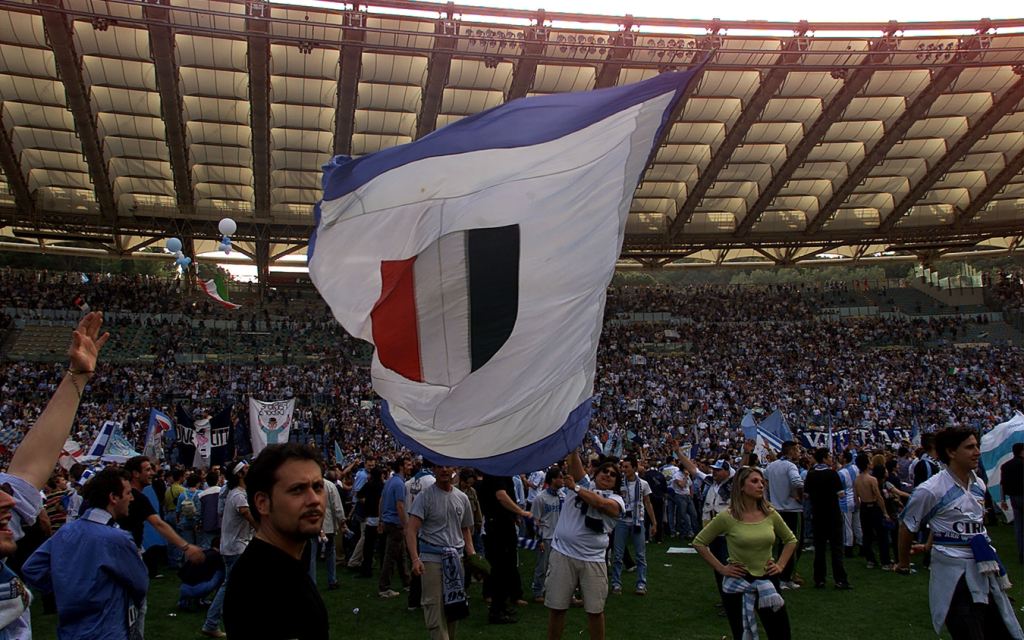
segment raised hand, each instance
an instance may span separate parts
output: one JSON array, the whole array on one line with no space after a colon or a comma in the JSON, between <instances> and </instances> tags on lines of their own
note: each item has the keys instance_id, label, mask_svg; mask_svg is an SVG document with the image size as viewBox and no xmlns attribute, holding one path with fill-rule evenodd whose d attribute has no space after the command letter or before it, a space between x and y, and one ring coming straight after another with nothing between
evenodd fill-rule
<instances>
[{"instance_id":1,"label":"raised hand","mask_svg":"<svg viewBox=\"0 0 1024 640\"><path fill-rule=\"evenodd\" d=\"M94 372L99 352L109 337L109 333L99 334L103 322L102 317L102 312L90 312L83 317L74 331L71 344L68 349L67 354L71 362L72 372Z\"/></svg>"}]
</instances>

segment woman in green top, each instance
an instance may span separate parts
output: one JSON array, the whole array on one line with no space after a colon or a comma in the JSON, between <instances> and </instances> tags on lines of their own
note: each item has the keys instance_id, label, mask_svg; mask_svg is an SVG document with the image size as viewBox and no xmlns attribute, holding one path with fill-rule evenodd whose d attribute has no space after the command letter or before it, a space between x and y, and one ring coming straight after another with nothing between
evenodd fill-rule
<instances>
[{"instance_id":1,"label":"woman in green top","mask_svg":"<svg viewBox=\"0 0 1024 640\"><path fill-rule=\"evenodd\" d=\"M755 467L746 467L737 472L733 482L729 508L716 516L695 538L693 545L698 554L723 577L723 603L735 640L742 640L747 632L754 640L758 639L756 609L769 640L787 640L791 638L790 624L783 600L778 591L780 574L795 551L797 540L780 515L764 497L765 483L761 470ZM725 535L727 542L729 564L724 565L708 550L708 546L718 535ZM785 545L777 563L771 556L776 537L780 538Z\"/></svg>"}]
</instances>

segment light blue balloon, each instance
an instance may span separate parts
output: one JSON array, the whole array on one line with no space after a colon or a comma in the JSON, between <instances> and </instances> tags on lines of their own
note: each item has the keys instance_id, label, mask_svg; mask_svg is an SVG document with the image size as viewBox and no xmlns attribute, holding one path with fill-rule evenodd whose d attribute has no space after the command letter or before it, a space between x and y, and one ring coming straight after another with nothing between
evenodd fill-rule
<instances>
[{"instance_id":1,"label":"light blue balloon","mask_svg":"<svg viewBox=\"0 0 1024 640\"><path fill-rule=\"evenodd\" d=\"M180 239L172 237L168 239L165 245L167 249L173 253L177 252L181 250L183 245Z\"/></svg>"}]
</instances>

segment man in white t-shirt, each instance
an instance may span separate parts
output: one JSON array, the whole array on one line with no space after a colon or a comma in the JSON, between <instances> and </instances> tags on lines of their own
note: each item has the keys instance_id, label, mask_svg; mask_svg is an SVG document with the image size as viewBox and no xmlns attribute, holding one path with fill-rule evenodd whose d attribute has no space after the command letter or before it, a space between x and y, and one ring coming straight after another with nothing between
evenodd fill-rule
<instances>
[{"instance_id":1,"label":"man in white t-shirt","mask_svg":"<svg viewBox=\"0 0 1024 640\"><path fill-rule=\"evenodd\" d=\"M597 467L593 481L586 476L578 452L574 451L569 457L569 472L574 485L567 482L566 499L554 532L545 599L545 604L549 609L548 634L549 640L561 640L567 611L570 607L574 590L579 586L588 618L589 635L592 640L601 640L605 637L604 608L608 587L605 553L608 546L608 533L614 529L618 517L625 509L624 501L617 493L621 481L614 463L604 463Z\"/></svg>"},{"instance_id":2,"label":"man in white t-shirt","mask_svg":"<svg viewBox=\"0 0 1024 640\"><path fill-rule=\"evenodd\" d=\"M1011 586L1008 575L992 546L984 521L986 485L975 473L981 454L975 432L968 427L946 427L935 435L937 453L945 467L916 488L901 516L898 574L910 575L910 556L930 549L929 599L933 626L938 635L944 625L953 640L1003 640L1024 638L1020 623L1015 614L1015 607L1006 592ZM912 546L914 534L921 531L927 524L932 534L927 545Z\"/></svg>"},{"instance_id":3,"label":"man in white t-shirt","mask_svg":"<svg viewBox=\"0 0 1024 640\"><path fill-rule=\"evenodd\" d=\"M666 517L665 519L668 526L667 533L671 536L681 535L677 528L676 522L679 517L676 513L676 506L674 498L674 493L672 489L672 477L679 471L679 467L669 458L661 468L661 472L664 476L669 487L669 490L665 500Z\"/></svg>"},{"instance_id":4,"label":"man in white t-shirt","mask_svg":"<svg viewBox=\"0 0 1024 640\"><path fill-rule=\"evenodd\" d=\"M684 469L677 469L670 479L670 494L675 507L676 522L674 525L679 536L685 538L692 538L700 531L700 525L695 506L693 493L694 487L693 482L688 472Z\"/></svg>"},{"instance_id":5,"label":"man in white t-shirt","mask_svg":"<svg viewBox=\"0 0 1024 640\"><path fill-rule=\"evenodd\" d=\"M646 595L646 576L647 570L646 551L645 515L648 511L653 512L650 502L651 489L648 483L637 475L638 462L634 456L629 456L621 462L620 467L623 477L622 486L619 493L624 502L624 511L620 514L615 527L613 540L614 556L611 579L613 594L621 595L621 578L623 561L627 540L632 540L637 572L637 580L636 595ZM652 523L652 529L656 529L657 523Z\"/></svg>"}]
</instances>

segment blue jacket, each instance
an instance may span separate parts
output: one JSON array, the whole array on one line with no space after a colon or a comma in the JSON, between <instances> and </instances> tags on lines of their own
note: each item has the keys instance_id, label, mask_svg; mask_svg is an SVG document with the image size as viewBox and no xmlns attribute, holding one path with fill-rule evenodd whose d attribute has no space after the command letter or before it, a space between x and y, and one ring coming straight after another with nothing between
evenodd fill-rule
<instances>
[{"instance_id":1,"label":"blue jacket","mask_svg":"<svg viewBox=\"0 0 1024 640\"><path fill-rule=\"evenodd\" d=\"M130 620L134 620L136 607L141 604L148 590L148 574L130 533L110 524L111 517L108 511L93 508L87 511L82 518L65 524L28 559L22 569L22 577L29 584L44 593L54 593L58 611L58 635L63 640L128 639Z\"/></svg>"}]
</instances>

